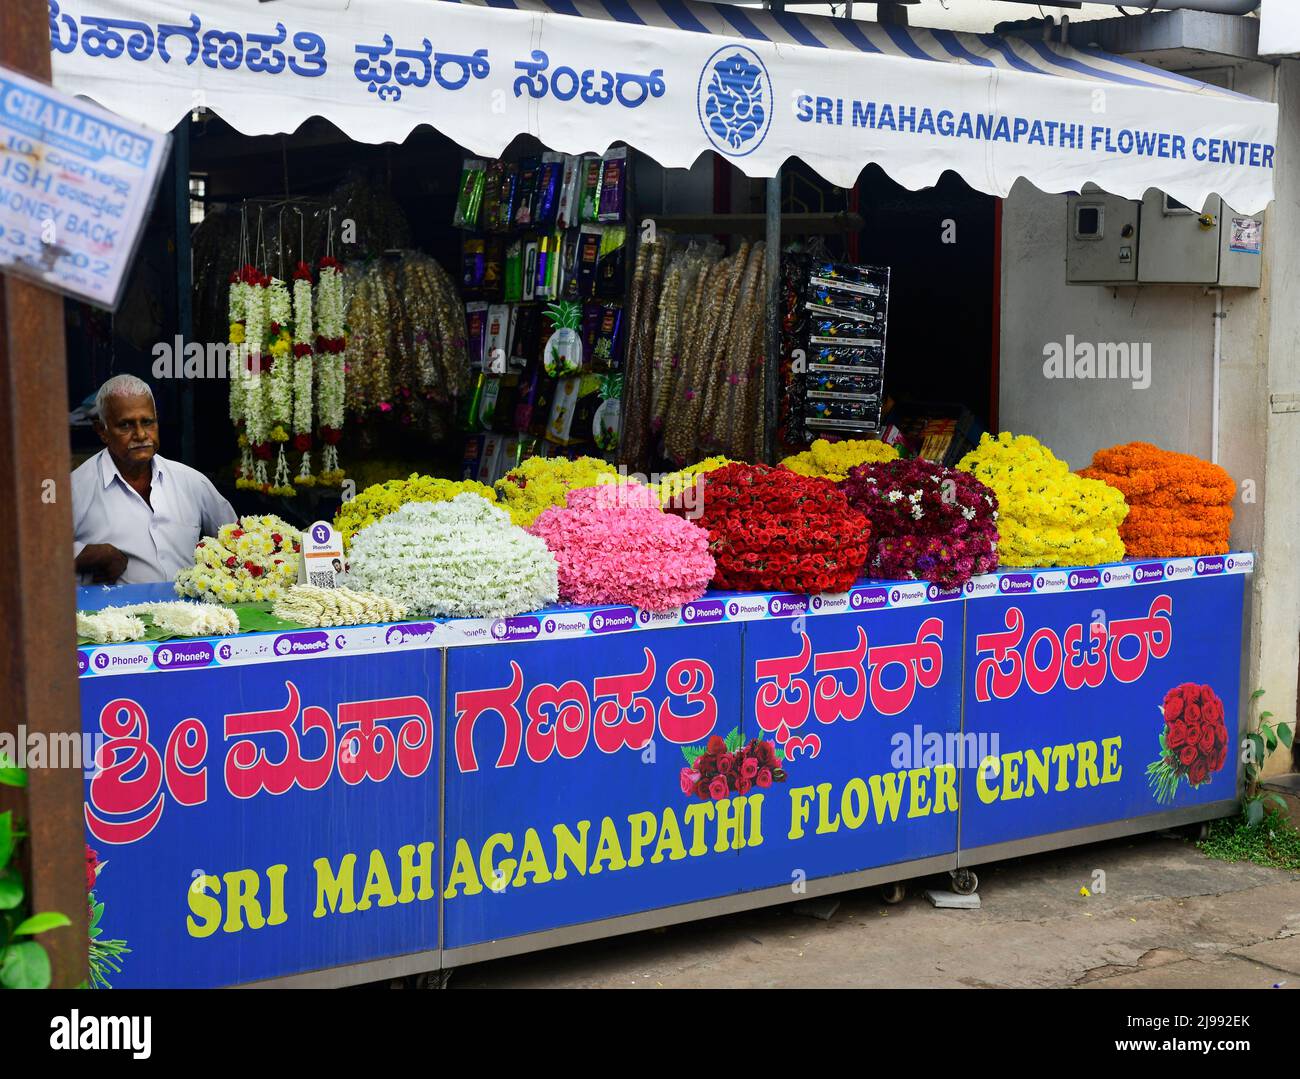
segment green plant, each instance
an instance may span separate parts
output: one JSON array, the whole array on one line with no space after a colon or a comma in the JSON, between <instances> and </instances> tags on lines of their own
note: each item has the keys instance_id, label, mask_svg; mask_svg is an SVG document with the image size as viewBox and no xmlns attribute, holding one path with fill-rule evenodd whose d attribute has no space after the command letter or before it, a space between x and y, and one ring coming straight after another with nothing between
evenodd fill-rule
<instances>
[{"instance_id":1,"label":"green plant","mask_svg":"<svg viewBox=\"0 0 1300 1079\"><path fill-rule=\"evenodd\" d=\"M1266 805L1272 803L1285 812L1287 806L1283 798L1277 793L1262 794L1259 789L1260 774L1265 762L1280 744L1288 748L1292 747L1294 731L1290 725L1283 723L1268 723L1273 716L1272 712L1264 711L1259 714L1256 730L1246 736L1243 751L1245 786L1242 802L1242 814L1247 826L1259 825L1264 821ZM1264 693L1264 689L1257 689L1250 696L1252 708Z\"/></svg>"},{"instance_id":2,"label":"green plant","mask_svg":"<svg viewBox=\"0 0 1300 1079\"><path fill-rule=\"evenodd\" d=\"M1267 812L1259 822L1251 824L1242 816L1215 821L1210 825L1208 837L1196 845L1208 857L1229 862L1249 861L1264 866L1296 871L1300 870L1300 832L1280 812Z\"/></svg>"},{"instance_id":3,"label":"green plant","mask_svg":"<svg viewBox=\"0 0 1300 1079\"><path fill-rule=\"evenodd\" d=\"M48 955L42 945L32 938L44 932L72 924L65 914L51 912L26 915L26 892L22 876L13 862L18 843L27 835L16 823L11 810L0 813L0 987L12 989L44 989L51 984L51 969ZM18 788L26 787L26 772L0 756L0 784Z\"/></svg>"}]
</instances>

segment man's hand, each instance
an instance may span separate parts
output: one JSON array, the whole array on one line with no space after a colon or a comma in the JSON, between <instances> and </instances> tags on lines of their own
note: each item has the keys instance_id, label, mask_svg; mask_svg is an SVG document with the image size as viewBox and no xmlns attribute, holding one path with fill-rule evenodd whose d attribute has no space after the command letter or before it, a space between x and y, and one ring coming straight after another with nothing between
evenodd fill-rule
<instances>
[{"instance_id":1,"label":"man's hand","mask_svg":"<svg viewBox=\"0 0 1300 1079\"><path fill-rule=\"evenodd\" d=\"M85 546L74 561L77 574L90 574L94 583L115 583L127 569L128 557L112 544L94 544Z\"/></svg>"}]
</instances>

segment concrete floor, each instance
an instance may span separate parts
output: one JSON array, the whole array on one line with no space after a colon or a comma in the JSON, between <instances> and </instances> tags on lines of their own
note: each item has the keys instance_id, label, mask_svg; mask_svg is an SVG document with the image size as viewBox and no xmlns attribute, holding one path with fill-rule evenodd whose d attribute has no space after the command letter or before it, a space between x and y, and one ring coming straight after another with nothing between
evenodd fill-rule
<instances>
[{"instance_id":1,"label":"concrete floor","mask_svg":"<svg viewBox=\"0 0 1300 1079\"><path fill-rule=\"evenodd\" d=\"M1164 833L1020 859L979 869L981 910L935 909L922 893L925 888L946 888L947 877L913 882L907 900L887 907L876 889L845 893L830 920L814 918L794 904L462 968L451 975L450 988L504 987L671 988L883 987L1300 988L1300 873L1209 860L1184 839ZM1094 888L1097 870L1104 872L1104 893ZM825 899L807 904L824 910Z\"/></svg>"}]
</instances>

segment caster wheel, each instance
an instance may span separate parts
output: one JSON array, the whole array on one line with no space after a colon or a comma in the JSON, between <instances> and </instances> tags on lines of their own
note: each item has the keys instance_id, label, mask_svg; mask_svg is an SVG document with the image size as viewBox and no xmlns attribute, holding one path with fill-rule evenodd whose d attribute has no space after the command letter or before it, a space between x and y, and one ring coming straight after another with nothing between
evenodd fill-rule
<instances>
[{"instance_id":1,"label":"caster wheel","mask_svg":"<svg viewBox=\"0 0 1300 1079\"><path fill-rule=\"evenodd\" d=\"M1209 838L1210 830L1210 822L1204 821L1187 826L1186 833L1191 841L1196 843L1203 842Z\"/></svg>"},{"instance_id":2,"label":"caster wheel","mask_svg":"<svg viewBox=\"0 0 1300 1079\"><path fill-rule=\"evenodd\" d=\"M895 882L881 887L880 892L881 899L888 905L895 905L903 901L906 897L907 892L905 884L901 882Z\"/></svg>"},{"instance_id":3,"label":"caster wheel","mask_svg":"<svg viewBox=\"0 0 1300 1079\"><path fill-rule=\"evenodd\" d=\"M950 872L952 890L958 895L972 895L977 891L979 882L977 876L973 870L963 868Z\"/></svg>"}]
</instances>

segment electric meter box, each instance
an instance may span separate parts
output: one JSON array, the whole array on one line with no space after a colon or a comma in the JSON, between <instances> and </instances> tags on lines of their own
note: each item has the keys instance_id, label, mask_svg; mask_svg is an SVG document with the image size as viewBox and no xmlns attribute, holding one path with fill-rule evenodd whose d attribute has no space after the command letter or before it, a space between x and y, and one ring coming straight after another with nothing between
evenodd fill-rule
<instances>
[{"instance_id":1,"label":"electric meter box","mask_svg":"<svg viewBox=\"0 0 1300 1079\"><path fill-rule=\"evenodd\" d=\"M1141 203L1105 193L1093 185L1085 185L1081 193L1068 197L1067 236L1067 281L1071 284L1133 284L1137 282L1139 257L1138 238L1141 210Z\"/></svg>"},{"instance_id":2,"label":"electric meter box","mask_svg":"<svg viewBox=\"0 0 1300 1079\"><path fill-rule=\"evenodd\" d=\"M1199 212L1153 190L1138 202L1110 195L1086 184L1081 193L1067 198L1067 283L1074 284L1130 285L1135 284L1172 284L1256 288L1262 284L1263 215L1239 215L1214 195Z\"/></svg>"},{"instance_id":3,"label":"electric meter box","mask_svg":"<svg viewBox=\"0 0 1300 1079\"><path fill-rule=\"evenodd\" d=\"M1157 191L1149 191L1142 201L1141 240L1138 264L1138 283L1193 284L1212 286L1259 288L1261 284L1263 217L1237 214L1217 196L1212 196L1199 212Z\"/></svg>"}]
</instances>

